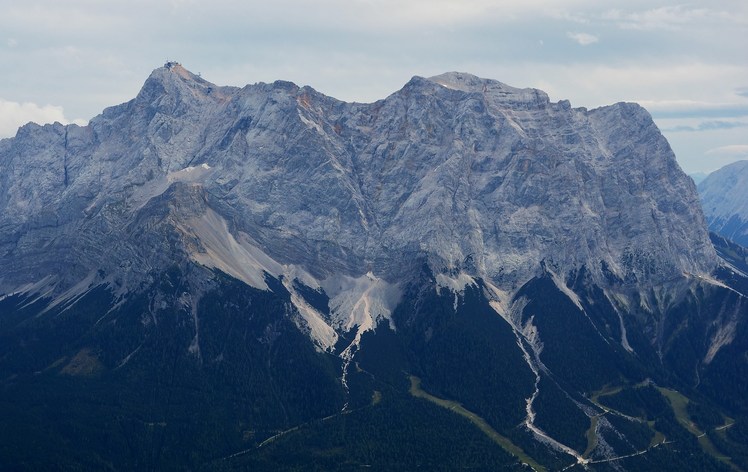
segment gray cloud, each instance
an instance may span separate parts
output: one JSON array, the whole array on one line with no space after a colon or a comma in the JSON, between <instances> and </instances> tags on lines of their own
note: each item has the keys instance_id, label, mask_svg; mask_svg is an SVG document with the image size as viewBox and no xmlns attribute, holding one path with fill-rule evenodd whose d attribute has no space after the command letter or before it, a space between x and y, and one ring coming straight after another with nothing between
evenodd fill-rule
<instances>
[{"instance_id":1,"label":"gray cloud","mask_svg":"<svg viewBox=\"0 0 748 472\"><path fill-rule=\"evenodd\" d=\"M696 126L684 125L680 125L662 129L662 133L685 132L696 132L703 131L724 130L737 128L748 127L748 122L730 121L723 121L717 120L715 121L708 121L700 123Z\"/></svg>"},{"instance_id":2,"label":"gray cloud","mask_svg":"<svg viewBox=\"0 0 748 472\"><path fill-rule=\"evenodd\" d=\"M748 116L748 104L716 104L713 106L694 106L693 108L671 109L664 109L650 108L650 112L655 119L678 118L732 118ZM725 124L725 122L714 121L710 123L720 123ZM723 125L722 129L726 129Z\"/></svg>"},{"instance_id":3,"label":"gray cloud","mask_svg":"<svg viewBox=\"0 0 748 472\"><path fill-rule=\"evenodd\" d=\"M705 8L691 9L685 8L681 5L673 5L638 11L624 11L616 9L607 11L602 15L601 19L613 22L621 28L636 30L678 30L690 24L698 23L708 19L730 19L720 12Z\"/></svg>"}]
</instances>

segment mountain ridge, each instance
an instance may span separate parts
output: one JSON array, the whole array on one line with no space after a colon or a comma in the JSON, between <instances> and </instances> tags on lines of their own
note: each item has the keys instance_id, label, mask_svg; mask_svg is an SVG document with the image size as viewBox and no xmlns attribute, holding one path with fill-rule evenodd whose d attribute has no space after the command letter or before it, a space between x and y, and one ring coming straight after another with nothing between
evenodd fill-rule
<instances>
[{"instance_id":1,"label":"mountain ridge","mask_svg":"<svg viewBox=\"0 0 748 472\"><path fill-rule=\"evenodd\" d=\"M642 106L624 103L588 110L550 101L546 93L454 72L427 79L416 76L389 97L367 104L343 102L289 82L219 88L172 62L152 73L134 100L107 109L87 126L27 125L14 138L0 142L0 372L3 385L21 404L34 382L58 382L88 366L99 377L67 383L73 405L87 382L103 391L122 390L113 410L99 409L102 418L132 418L112 440L131 441L144 412L130 403L141 396L131 379L144 379L150 412L169 434L190 440L198 458L164 458L195 467L208 455L198 438L172 425L189 424L186 406L210 402L200 434L226 439L216 449L228 459L245 449L252 461L279 432L381 410L384 425L400 405L409 405L409 374L417 376L428 393L462 403L520 449L531 450L542 463L557 468L634 453L640 437L685 434L671 423L649 427L646 418L599 420L606 410L593 400L611 385L638 391L647 379L684 391L697 402L743 414L742 391L724 383L742 375L744 365L731 361L746 351L741 333L746 329L743 276L710 241L693 182L681 171L667 142ZM161 463L135 450L135 458L120 457L119 464ZM585 446L585 435L598 443Z\"/></svg>"},{"instance_id":2,"label":"mountain ridge","mask_svg":"<svg viewBox=\"0 0 748 472\"><path fill-rule=\"evenodd\" d=\"M748 184L748 161L743 160L730 164L712 173L699 184L698 188L709 229L744 246L748 245L748 193L744 190Z\"/></svg>"},{"instance_id":3,"label":"mountain ridge","mask_svg":"<svg viewBox=\"0 0 748 472\"><path fill-rule=\"evenodd\" d=\"M129 219L147 209L146 203L180 181L202 188L225 223L224 245L241 233L276 269L258 268L279 277L286 265L314 275L314 287L341 272L354 279L372 271L397 286L425 260L436 271L484 278L509 294L541 272L541 262L566 274L585 266L597 283L605 283L611 273L626 283L665 281L686 272L705 277L717 264L699 213L688 209L695 198L691 181L680 171L670 149L645 110L637 105L622 103L589 111L571 108L567 102L552 104L544 93L534 89L518 89L463 73L448 73L429 79L414 77L400 91L372 104L348 104L287 82L249 85L243 88L215 86L173 62L153 71L134 100L108 109L86 127L31 127L38 133L51 133L64 171L53 172L58 163L40 159L46 175L40 196L44 206L57 205L54 225L81 225L76 209L84 213L83 227L102 226L93 240L113 238L110 243L98 244L101 250L121 249L117 258L128 262L125 275L119 267L98 267L103 256L95 256L91 267L80 267L86 247L69 264L75 270L61 271L72 280L60 282L59 293L102 269L122 294L128 279L140 285L155 259L145 261L122 231ZM166 255L180 250L207 267L228 269L227 263L178 246L179 234L190 235L183 220L163 229L176 237ZM253 286L263 286L261 273L239 277ZM624 138L631 133L643 133L644 140L634 147ZM620 213L620 208L651 208L649 213ZM8 178L3 187L15 201L14 181ZM19 285L35 282L50 274L36 273ZM553 122L554 134L542 135L546 120ZM189 206L175 192L173 206ZM32 179L17 178L15 184L37 185ZM13 143L23 142L28 133L24 130ZM219 248L206 247L209 253L222 254ZM626 185L640 193L618 191ZM663 158L646 159L652 153Z\"/></svg>"},{"instance_id":4,"label":"mountain ridge","mask_svg":"<svg viewBox=\"0 0 748 472\"><path fill-rule=\"evenodd\" d=\"M285 111L295 109L298 121L292 112L284 114L285 126L297 130L304 138L316 143L323 150L315 156L319 166L329 162L333 170L320 177L331 182L341 198L349 199L355 208L349 211L345 218L347 225L356 228L333 236L330 232L312 225L311 230L319 232L318 238L324 241L347 236L346 251L350 251L361 244L354 240L362 237L369 241L364 253L358 253L356 266L360 274L366 272L365 265L374 263L365 253L374 253L374 260L382 257L381 250L374 247L382 244L381 239L402 246L421 244L431 239L430 233L436 237L455 230L455 224L472 229L470 234L481 233L487 230L475 221L483 219L475 213L481 211L470 203L481 196L475 194L490 192L498 185L511 185L517 188L526 184L517 182L517 177L530 165L546 167L545 180L553 179L552 166L555 172L562 170L566 172L565 187L578 179L586 179L584 173L597 173L595 166L610 170L614 165L613 154L626 154L617 148L602 149L587 137L588 142L578 144L597 147L597 152L609 156L605 158L599 157L583 164L568 153L578 152L573 143L569 150L564 150L561 145L555 144L549 149L537 148L540 138L532 124L532 117L524 117L531 123L520 123L516 121L524 111L514 112L515 116L502 109L506 100L511 104L523 103L539 110L543 115L554 112L560 116L557 120L571 120L576 125L591 127L598 133L605 129L618 129L609 125L612 119L620 123L644 123L636 126L650 127L662 143L647 143L651 146L663 147L662 152L671 153L667 161L669 169L659 168L651 171L662 174L659 178L673 174L677 167L671 152L646 112L636 105L619 104L586 112L582 109L570 109L565 101L552 105L544 93L531 89L517 89L506 86L499 82L486 80L460 73L449 73L430 79L414 78L400 91L383 100L367 105L354 104L348 105L353 111L337 117L337 121L364 120L357 110L397 108L406 107L406 114L410 92L416 93L415 99L432 94L437 101L440 93L449 92L444 100L434 103L442 107L450 103L452 93L444 89L444 85L438 83L450 81L473 84L467 96L461 94L466 92L459 90L457 100L479 107L477 111L483 117L485 112L491 120L483 127L505 126L503 133L508 133L515 149L494 149L487 152L477 149L482 145L472 137L469 142L447 123L435 123L429 115L420 115L412 126L407 122L400 122L401 129L416 128L403 135L401 131L399 136L408 140L413 132L422 133L424 129L433 128L441 125L442 135L454 136L452 143L426 136L433 144L424 145L421 158L427 166L418 171L418 182L414 179L401 180L397 186L405 186L405 192L393 188L378 190L383 181L374 176L377 172L385 171L389 153L380 149L383 144L377 143L376 147L363 136L368 128L358 125L341 129L340 123L321 115L326 109L332 111L346 105L316 92L309 88L300 88L290 83L258 84L241 89L229 87L218 87L187 71L178 64L170 63L164 67L156 70L146 82L138 97L131 102L108 109L99 117L93 119L87 128L65 128L64 137L65 154L71 140L74 145L77 139L88 139L103 161L112 163L110 172L111 178L119 179L122 174L132 173L134 169L142 169L129 185L142 186L154 175L167 176L198 164L204 164L213 169L223 167L223 172L230 173L232 168L245 169L233 156L254 152L259 153L260 170L266 172L267 178L262 184L281 184L271 170L277 155L284 153L278 149L273 155L262 152L263 145L251 152L244 143L238 152L229 152L220 156L210 152L211 146L206 146L207 140L218 141L217 136L209 136L217 131L203 125L199 129L174 120L179 119L200 121L199 113L226 113L229 107L239 107L238 113L231 124L227 122L218 146L227 148L237 139L237 132L242 126L251 128L252 117L240 107L247 106L257 96L254 90L270 91L271 95L284 100ZM455 215L458 219L451 222L446 221L436 227L426 228L425 236L413 235L404 240L401 235L413 234L399 221L412 220L413 216L402 214L416 210L413 206L427 204L424 208L438 219L440 211L433 205L439 206L450 197L439 186L450 188L462 207L468 210L467 217ZM447 248L448 242L436 243L438 247L412 248L417 252L437 253L441 262L433 262L444 266L448 270L453 270L471 253L478 270L492 272L487 276L496 282L496 262L490 262L487 269L484 254L486 250L482 241L469 239L460 243L460 248ZM138 124L130 128L129 136L153 136L150 143L142 142L126 152L134 156L140 156L140 162L117 157L128 147L121 146L122 142L111 144L95 145L97 141L105 142L114 129L110 126L128 129L127 123L120 123L122 113L133 113L134 123L148 123L147 129ZM539 208L524 202L515 205L515 211L500 218L508 222L510 229L516 220L521 225L529 224L534 220L541 221L553 216L536 214ZM605 198L618 198L618 195L605 196L605 183L596 188L585 188L586 181L576 183L579 193L592 192L583 205L597 204L595 208L589 208L586 213L593 218L605 211ZM684 267L681 271L707 273L714 267L715 257L709 250L708 238L705 233L698 236L702 249L697 248L700 267ZM458 177L461 168L467 169L481 164L495 174L500 173L490 181L471 182L469 178ZM631 249L617 248L619 260L604 258L608 268L624 280L626 268L621 267L621 257L635 264L639 256L622 253ZM536 248L529 250L537 254L531 264L537 267L541 259L547 258L547 252L556 253L566 251L563 247L550 248L532 243ZM63 156L65 161L63 173L64 186L78 178L75 165L67 165L67 158ZM538 192L537 201L550 197L547 191L543 192L543 186L551 184L551 189L563 189L559 182L536 183L534 190ZM690 193L689 183L679 175L673 192L681 195ZM223 198L236 198L227 188L234 183L223 181L211 182L215 188L212 192L229 191ZM508 162L509 168L500 169L490 152L513 156ZM657 213L672 212L671 208L653 202L652 223L657 224ZM512 248L511 235L499 230L495 235L504 241L499 245L503 249ZM296 205L302 206L306 193L288 189L287 194L295 195ZM392 123L384 122L381 131L388 135L396 131ZM522 256L516 252L503 267L511 266L512 257L520 259L514 264L516 272ZM625 236L635 238L634 233L644 234L648 229L640 226ZM642 267L629 271L632 277L645 277ZM517 155L525 153L528 157L540 153L540 159L531 160L523 159ZM536 233L559 233L554 229L538 227ZM304 221L305 229L297 228L295 235L310 231L309 222ZM686 252L695 245L680 243L679 252ZM403 205L394 214L389 206L394 201ZM683 227L699 227L698 215L696 221L683 223ZM587 244L600 240L599 235L587 235ZM288 241L283 241L284 249L278 248L270 252L282 253L288 250ZM629 180L629 185L640 185L623 174L613 178ZM391 174L402 171L402 166L390 165ZM268 226L264 216L255 213L253 218L261 218L260 225ZM576 200L570 194L558 195L553 198ZM599 219L581 226L600 227ZM290 161L281 165L297 165L302 168L307 164ZM568 168L564 161L578 167L582 164L586 169ZM499 90L498 98L486 90L492 88ZM519 275L520 283L534 272ZM578 142L583 138L572 130L571 134ZM562 256L559 262L562 266L571 266ZM261 202L267 196L255 194L254 198ZM562 208L559 202L551 205L555 211ZM335 208L335 202L329 201L326 208ZM273 244L258 235L262 244ZM87 212L97 205L95 201L87 207ZM406 148L395 151L405 154L410 151ZM525 189L523 198L533 198ZM436 150L451 147L449 153ZM272 103L259 110L266 110L273 107ZM415 196L425 200L419 203L415 202ZM595 124L598 120L597 115L603 119L600 125ZM53 127L61 137L63 130ZM512 198L513 193L498 198ZM682 265L685 261L676 261L676 266ZM311 97L317 97L312 107ZM626 155L622 155L620 159L631 159ZM324 218L326 224L330 224L330 218ZM346 138L350 141L347 145L342 142ZM489 252L485 257L496 257ZM678 213L683 214L682 208L677 208ZM99 164L99 173L104 164ZM611 251L602 251L603 256ZM357 235L347 233L354 230ZM493 106L496 113L490 113ZM661 267L657 270L671 270ZM258 177L248 176L250 180ZM319 214L321 209L314 211Z\"/></svg>"}]
</instances>

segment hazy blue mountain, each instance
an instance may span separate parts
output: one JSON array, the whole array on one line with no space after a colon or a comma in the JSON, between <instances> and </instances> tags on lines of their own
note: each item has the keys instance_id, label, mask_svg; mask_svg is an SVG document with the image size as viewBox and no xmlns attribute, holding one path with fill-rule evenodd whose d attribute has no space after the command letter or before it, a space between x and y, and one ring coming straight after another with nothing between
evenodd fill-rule
<instances>
[{"instance_id":1,"label":"hazy blue mountain","mask_svg":"<svg viewBox=\"0 0 748 472\"><path fill-rule=\"evenodd\" d=\"M688 174L694 181L696 185L697 185L705 179L709 174L702 172L698 172L694 173Z\"/></svg>"},{"instance_id":2,"label":"hazy blue mountain","mask_svg":"<svg viewBox=\"0 0 748 472\"><path fill-rule=\"evenodd\" d=\"M699 184L698 189L709 229L744 246L748 246L748 161L739 161L728 165L714 172Z\"/></svg>"},{"instance_id":3,"label":"hazy blue mountain","mask_svg":"<svg viewBox=\"0 0 748 472\"><path fill-rule=\"evenodd\" d=\"M64 468L249 470L456 469L562 469L575 464L598 470L723 470L745 467L748 361L745 258L738 246L708 233L694 182L681 171L669 146L644 108L627 102L591 110L551 102L545 93L455 72L429 78L414 77L402 89L373 104L346 103L288 82L231 87L213 85L172 62L154 71L134 100L105 110L86 127L26 124L14 138L0 141L0 466L12 469Z\"/></svg>"}]
</instances>

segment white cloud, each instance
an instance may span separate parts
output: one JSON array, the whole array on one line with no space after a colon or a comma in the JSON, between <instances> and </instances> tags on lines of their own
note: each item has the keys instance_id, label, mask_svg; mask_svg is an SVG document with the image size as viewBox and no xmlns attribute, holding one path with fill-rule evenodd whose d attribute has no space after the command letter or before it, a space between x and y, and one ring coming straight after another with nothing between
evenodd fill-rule
<instances>
[{"instance_id":1,"label":"white cloud","mask_svg":"<svg viewBox=\"0 0 748 472\"><path fill-rule=\"evenodd\" d=\"M593 35L586 33L578 33L568 32L566 36L573 40L579 44L585 46L598 42L599 38Z\"/></svg>"},{"instance_id":2,"label":"white cloud","mask_svg":"<svg viewBox=\"0 0 748 472\"><path fill-rule=\"evenodd\" d=\"M14 136L19 127L29 122L34 122L40 124L58 122L66 124L72 122L64 116L64 112L62 107L50 105L40 106L33 103L21 103L0 99L0 138L9 137ZM85 125L85 120L73 120L76 124Z\"/></svg>"},{"instance_id":3,"label":"white cloud","mask_svg":"<svg viewBox=\"0 0 748 472\"><path fill-rule=\"evenodd\" d=\"M710 149L704 154L713 155L720 155L734 157L748 157L748 144L741 144L739 145L732 145L722 146L715 148Z\"/></svg>"},{"instance_id":4,"label":"white cloud","mask_svg":"<svg viewBox=\"0 0 748 472\"><path fill-rule=\"evenodd\" d=\"M679 5L677 6L669 6L636 12L624 12L620 10L610 10L602 15L602 19L612 21L618 24L618 26L625 29L644 30L662 29L673 30L679 29L686 25L699 21L717 17L723 17L720 13L711 11L705 8L695 9L686 9Z\"/></svg>"}]
</instances>

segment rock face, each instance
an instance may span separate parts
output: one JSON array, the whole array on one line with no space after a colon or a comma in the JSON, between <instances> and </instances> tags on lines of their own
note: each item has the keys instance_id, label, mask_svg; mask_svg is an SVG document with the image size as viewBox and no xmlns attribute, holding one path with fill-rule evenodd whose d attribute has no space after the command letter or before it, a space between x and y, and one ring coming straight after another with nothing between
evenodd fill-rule
<instances>
[{"instance_id":1,"label":"rock face","mask_svg":"<svg viewBox=\"0 0 748 472\"><path fill-rule=\"evenodd\" d=\"M748 246L748 161L739 161L724 167L714 172L699 184L698 189L709 229L743 246Z\"/></svg>"},{"instance_id":2,"label":"rock face","mask_svg":"<svg viewBox=\"0 0 748 472\"><path fill-rule=\"evenodd\" d=\"M745 342L748 282L733 248L718 239L719 254L711 243L693 182L680 169L669 146L643 107L625 103L589 110L551 102L545 93L459 73L412 79L400 91L372 104L345 103L287 82L231 87L213 85L172 62L152 73L135 100L105 110L86 127L28 124L0 146L0 431L25 431L1 441L0 463L15 468L64 463L73 468L236 468L271 470L352 463L392 470L452 466L494 469L526 462L554 470L595 461L633 470L688 467L676 450L649 444L659 435L691 435L674 420L647 426L662 413L646 409L663 401L656 385L674 387L735 417L748 412L745 387L733 380L748 375ZM60 403L79 412L47 437L51 453L39 457L23 438L40 438L39 419ZM455 400L504 438L501 448L461 418L440 408ZM684 441L677 444L709 463L709 450ZM90 445L91 455L71 456L69 443ZM608 395L625 414L603 407L600 397ZM428 424L428 435L413 433L412 425ZM454 449L460 453L446 458L433 452ZM107 431L93 442L88 431Z\"/></svg>"},{"instance_id":3,"label":"rock face","mask_svg":"<svg viewBox=\"0 0 748 472\"><path fill-rule=\"evenodd\" d=\"M244 234L277 263L297 265L321 280L337 273L357 277L369 272L396 282L424 259L436 271L463 271L511 291L537 274L541 260L565 273L584 266L600 281L603 270L631 283L663 281L681 273L704 274L715 268L716 258L696 207L697 198L691 181L681 172L669 147L644 109L624 103L589 111L571 108L568 102L551 103L541 90L518 89L465 74L449 73L429 79L415 77L401 90L374 104L347 104L286 82L251 85L241 89L214 86L173 63L154 71L135 100L106 110L86 127L29 124L0 146L3 269L0 280L6 292L50 274L64 274L64 287L100 269L108 276L123 277L122 263L132 281L159 264L169 237L144 248L133 221L146 217L156 198L172 198L174 212L182 213L197 193L231 224L230 232ZM189 193L174 190L181 185L194 187Z\"/></svg>"}]
</instances>

